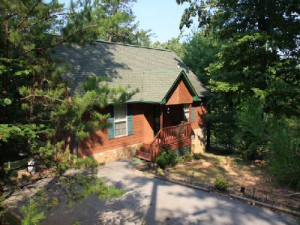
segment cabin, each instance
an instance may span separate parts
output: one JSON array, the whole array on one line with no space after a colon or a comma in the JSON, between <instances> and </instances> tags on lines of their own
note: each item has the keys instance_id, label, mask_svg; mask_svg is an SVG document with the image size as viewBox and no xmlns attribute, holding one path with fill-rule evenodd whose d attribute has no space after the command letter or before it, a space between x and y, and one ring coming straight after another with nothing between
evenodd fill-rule
<instances>
[{"instance_id":1,"label":"cabin","mask_svg":"<svg viewBox=\"0 0 300 225\"><path fill-rule=\"evenodd\" d=\"M158 49L101 41L97 41L90 45L81 47L73 46L58 48L55 54L66 62L70 69L62 78L70 81L69 92L71 96L82 91L81 82L92 76L103 76L109 87L116 87L120 86L127 88L129 92L136 90L134 95L122 105L115 105L111 104L102 111L110 113L109 122L110 126L106 129L97 131L84 140L79 140L75 147L77 154L82 157L92 156L98 161L109 161L135 156L145 160L154 162L161 149L176 151L180 154L192 151L194 153L203 151L205 147L205 133L206 101L211 94L173 51Z\"/></svg>"}]
</instances>

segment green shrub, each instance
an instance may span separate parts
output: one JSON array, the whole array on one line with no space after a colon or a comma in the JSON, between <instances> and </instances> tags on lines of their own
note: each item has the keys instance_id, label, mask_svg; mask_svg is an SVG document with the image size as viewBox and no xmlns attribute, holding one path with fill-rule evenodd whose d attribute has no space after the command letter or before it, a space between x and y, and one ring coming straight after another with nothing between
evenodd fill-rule
<instances>
[{"instance_id":1,"label":"green shrub","mask_svg":"<svg viewBox=\"0 0 300 225\"><path fill-rule=\"evenodd\" d=\"M164 151L163 153L159 155L156 159L156 163L160 168L164 169L169 163L167 156L166 158L166 154Z\"/></svg>"},{"instance_id":2,"label":"green shrub","mask_svg":"<svg viewBox=\"0 0 300 225\"><path fill-rule=\"evenodd\" d=\"M182 156L178 156L176 159L176 163L180 163L184 161L184 157Z\"/></svg>"},{"instance_id":3,"label":"green shrub","mask_svg":"<svg viewBox=\"0 0 300 225\"><path fill-rule=\"evenodd\" d=\"M200 160L201 158L201 154L197 153L195 153L194 155L193 153L193 158L196 160Z\"/></svg>"},{"instance_id":4,"label":"green shrub","mask_svg":"<svg viewBox=\"0 0 300 225\"><path fill-rule=\"evenodd\" d=\"M219 176L218 176L215 181L214 184L214 186L217 190L222 191L227 191L227 190L229 186L229 182L223 178Z\"/></svg>"},{"instance_id":5,"label":"green shrub","mask_svg":"<svg viewBox=\"0 0 300 225\"><path fill-rule=\"evenodd\" d=\"M184 155L184 160L189 162L192 161L193 157L192 154L188 153Z\"/></svg>"},{"instance_id":6,"label":"green shrub","mask_svg":"<svg viewBox=\"0 0 300 225\"><path fill-rule=\"evenodd\" d=\"M161 152L161 154L156 158L156 162L159 167L163 169L168 165L170 165L174 166L177 162L177 153L174 151L170 150L170 151L162 149Z\"/></svg>"},{"instance_id":7,"label":"green shrub","mask_svg":"<svg viewBox=\"0 0 300 225\"><path fill-rule=\"evenodd\" d=\"M84 168L84 169L89 168L93 169L97 167L99 164L99 163L95 161L92 157L88 157L84 158L77 158L76 160L75 167L79 169Z\"/></svg>"},{"instance_id":8,"label":"green shrub","mask_svg":"<svg viewBox=\"0 0 300 225\"><path fill-rule=\"evenodd\" d=\"M159 168L157 170L157 175L159 176L163 176L164 174L164 173L163 169Z\"/></svg>"}]
</instances>

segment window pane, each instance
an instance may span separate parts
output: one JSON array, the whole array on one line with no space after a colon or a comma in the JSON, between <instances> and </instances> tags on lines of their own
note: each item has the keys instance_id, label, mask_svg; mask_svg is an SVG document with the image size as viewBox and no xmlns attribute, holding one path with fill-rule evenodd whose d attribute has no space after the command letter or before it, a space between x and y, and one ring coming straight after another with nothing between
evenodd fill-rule
<instances>
[{"instance_id":1,"label":"window pane","mask_svg":"<svg viewBox=\"0 0 300 225\"><path fill-rule=\"evenodd\" d=\"M127 127L126 125L126 121L122 122L116 122L115 125L115 136L120 136L125 135L127 134L126 127Z\"/></svg>"},{"instance_id":2,"label":"window pane","mask_svg":"<svg viewBox=\"0 0 300 225\"><path fill-rule=\"evenodd\" d=\"M115 115L115 120L126 120L126 105L123 105L119 106L115 106L115 111L114 109L115 113L114 111Z\"/></svg>"}]
</instances>

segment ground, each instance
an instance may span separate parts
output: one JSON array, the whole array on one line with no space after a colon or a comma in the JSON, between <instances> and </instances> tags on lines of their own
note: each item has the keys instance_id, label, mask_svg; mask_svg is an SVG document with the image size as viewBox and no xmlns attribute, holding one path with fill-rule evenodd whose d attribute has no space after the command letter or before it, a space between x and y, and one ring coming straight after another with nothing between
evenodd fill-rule
<instances>
[{"instance_id":1,"label":"ground","mask_svg":"<svg viewBox=\"0 0 300 225\"><path fill-rule=\"evenodd\" d=\"M266 162L262 161L250 161L246 162L237 156L225 156L208 153L202 153L199 160L185 161L176 165L176 166L168 168L168 176L172 179L179 180L183 180L194 183L198 183L199 185L207 188L212 187L217 176L221 177L228 181L230 186L229 190L231 193L240 194L241 187L245 187L245 194L252 197L261 199L265 202L271 203L280 206L291 208L300 211L300 198L292 198L288 197L296 192L287 187L277 184L275 177L268 172Z\"/></svg>"},{"instance_id":2,"label":"ground","mask_svg":"<svg viewBox=\"0 0 300 225\"><path fill-rule=\"evenodd\" d=\"M126 161L122 162L112 162L100 167L97 176L102 177L109 183L126 190L126 193L121 197L105 201L101 201L93 195L87 198L81 203L75 204L71 209L62 203L58 206L46 212L47 219L42 222L43 225L53 224L60 225L71 225L76 223L81 225L102 224L190 224L207 224L216 225L224 224L237 225L250 224L271 225L296 224L295 220L291 216L271 211L267 209L249 205L239 201L222 196L205 192L151 177L135 169L137 165L132 161ZM33 186L26 194L31 193L34 195ZM45 181L43 186L48 185ZM13 203L10 208L13 210Z\"/></svg>"}]
</instances>

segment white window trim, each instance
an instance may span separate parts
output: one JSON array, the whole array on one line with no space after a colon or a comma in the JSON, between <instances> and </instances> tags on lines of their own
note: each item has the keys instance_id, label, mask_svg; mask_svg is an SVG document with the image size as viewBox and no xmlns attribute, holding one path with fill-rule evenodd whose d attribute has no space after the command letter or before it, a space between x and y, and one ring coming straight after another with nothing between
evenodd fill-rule
<instances>
[{"instance_id":1,"label":"white window trim","mask_svg":"<svg viewBox=\"0 0 300 225\"><path fill-rule=\"evenodd\" d=\"M125 108L125 120L124 118L122 119L116 119L116 108L118 107L114 106L114 116L115 114L114 123L114 132L116 135L116 123L123 122L125 122L126 126L126 133L121 135L116 136L118 135L113 136L116 138L121 137L128 136L128 127L127 112L127 105L123 105Z\"/></svg>"}]
</instances>

